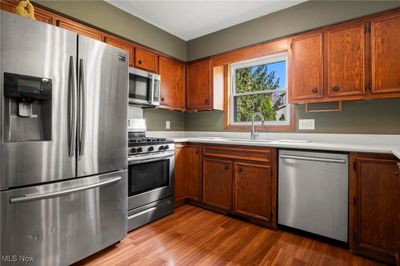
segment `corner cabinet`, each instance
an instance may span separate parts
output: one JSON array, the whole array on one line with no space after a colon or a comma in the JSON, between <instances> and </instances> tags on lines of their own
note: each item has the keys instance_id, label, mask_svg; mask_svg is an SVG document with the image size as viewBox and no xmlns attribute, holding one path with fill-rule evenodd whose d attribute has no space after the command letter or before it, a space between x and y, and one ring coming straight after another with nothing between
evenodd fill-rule
<instances>
[{"instance_id":1,"label":"corner cabinet","mask_svg":"<svg viewBox=\"0 0 400 266\"><path fill-rule=\"evenodd\" d=\"M255 223L266 226L273 229L277 229L276 215L277 205L276 201L277 197L277 173L276 150L271 148L245 147L241 146L207 145L203 147L203 203L213 209L237 215L245 218Z\"/></svg>"},{"instance_id":2,"label":"corner cabinet","mask_svg":"<svg viewBox=\"0 0 400 266\"><path fill-rule=\"evenodd\" d=\"M175 202L177 206L183 204L186 199L190 199L198 201L201 201L202 195L202 156L201 151L202 147L198 145L184 144L176 144L175 171Z\"/></svg>"},{"instance_id":3,"label":"corner cabinet","mask_svg":"<svg viewBox=\"0 0 400 266\"><path fill-rule=\"evenodd\" d=\"M160 106L160 108L166 109L179 110L184 111L186 103L185 76L185 64L172 59L167 58L160 56L159 61L159 71L161 78Z\"/></svg>"},{"instance_id":4,"label":"corner cabinet","mask_svg":"<svg viewBox=\"0 0 400 266\"><path fill-rule=\"evenodd\" d=\"M212 71L211 62L209 58L204 60L195 61L187 63L186 87L187 91L186 106L188 111L208 110L212 110L213 106L212 79Z\"/></svg>"},{"instance_id":5,"label":"corner cabinet","mask_svg":"<svg viewBox=\"0 0 400 266\"><path fill-rule=\"evenodd\" d=\"M350 171L350 232L349 236L350 240L350 247L352 252L383 261L388 263L399 264L400 242L400 178L399 173L400 161L391 155L353 153L350 156L350 161L353 165Z\"/></svg>"}]
</instances>

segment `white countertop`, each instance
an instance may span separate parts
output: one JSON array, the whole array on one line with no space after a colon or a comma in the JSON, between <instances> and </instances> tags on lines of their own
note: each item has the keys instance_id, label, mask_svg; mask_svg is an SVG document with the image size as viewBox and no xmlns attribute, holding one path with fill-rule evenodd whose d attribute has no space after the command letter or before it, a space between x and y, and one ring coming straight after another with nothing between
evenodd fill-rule
<instances>
[{"instance_id":1,"label":"white countertop","mask_svg":"<svg viewBox=\"0 0 400 266\"><path fill-rule=\"evenodd\" d=\"M177 142L189 142L215 144L237 145L258 146L295 149L323 150L332 151L357 152L363 152L393 154L400 159L400 135L378 135L356 134L316 134L294 133L261 133L258 137L256 141L250 141L248 133L226 132L192 132L150 131L150 136L161 136L170 138ZM297 141L299 142L290 142L290 140ZM280 141L283 139L288 141Z\"/></svg>"}]
</instances>

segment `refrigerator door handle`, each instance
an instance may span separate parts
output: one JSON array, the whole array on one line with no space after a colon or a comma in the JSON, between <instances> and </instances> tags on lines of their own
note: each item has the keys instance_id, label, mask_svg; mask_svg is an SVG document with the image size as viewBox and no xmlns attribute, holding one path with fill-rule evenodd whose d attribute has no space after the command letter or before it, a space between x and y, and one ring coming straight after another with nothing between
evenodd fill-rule
<instances>
[{"instance_id":1,"label":"refrigerator door handle","mask_svg":"<svg viewBox=\"0 0 400 266\"><path fill-rule=\"evenodd\" d=\"M84 186L81 186L53 192L45 193L36 193L18 196L10 198L10 202L11 204L16 203L27 202L37 200L59 197L68 194L81 191L100 187L114 183L115 183L121 180L122 179L121 175L116 177L112 177L105 180L97 183Z\"/></svg>"},{"instance_id":2,"label":"refrigerator door handle","mask_svg":"<svg viewBox=\"0 0 400 266\"><path fill-rule=\"evenodd\" d=\"M70 157L73 157L75 153L76 130L76 76L74 58L73 56L70 56L69 61L68 85L68 141L68 146L69 144L68 152Z\"/></svg>"},{"instance_id":3,"label":"refrigerator door handle","mask_svg":"<svg viewBox=\"0 0 400 266\"><path fill-rule=\"evenodd\" d=\"M85 141L86 123L86 100L85 75L85 71L84 60L80 58L79 75L79 139L78 148L79 156L83 156L84 154Z\"/></svg>"}]
</instances>

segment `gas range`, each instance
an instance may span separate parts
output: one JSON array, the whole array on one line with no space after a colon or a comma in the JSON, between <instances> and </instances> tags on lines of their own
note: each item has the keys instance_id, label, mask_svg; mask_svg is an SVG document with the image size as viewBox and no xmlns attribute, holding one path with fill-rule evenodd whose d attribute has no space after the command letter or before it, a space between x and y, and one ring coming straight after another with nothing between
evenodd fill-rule
<instances>
[{"instance_id":1,"label":"gas range","mask_svg":"<svg viewBox=\"0 0 400 266\"><path fill-rule=\"evenodd\" d=\"M143 154L156 153L175 150L174 142L172 140L164 138L146 137L144 132L128 132L128 152L129 156L133 156Z\"/></svg>"},{"instance_id":2,"label":"gas range","mask_svg":"<svg viewBox=\"0 0 400 266\"><path fill-rule=\"evenodd\" d=\"M128 121L128 155L128 231L132 230L150 222L173 212L174 208L174 178L175 156L175 145L172 140L165 138L146 137L146 127L144 119L134 119Z\"/></svg>"}]
</instances>

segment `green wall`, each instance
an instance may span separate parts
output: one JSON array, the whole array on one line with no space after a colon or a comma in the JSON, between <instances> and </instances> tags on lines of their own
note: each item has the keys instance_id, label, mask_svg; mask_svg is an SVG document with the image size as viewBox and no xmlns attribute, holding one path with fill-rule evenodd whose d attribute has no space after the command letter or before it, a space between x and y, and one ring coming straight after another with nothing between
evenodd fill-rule
<instances>
[{"instance_id":1,"label":"green wall","mask_svg":"<svg viewBox=\"0 0 400 266\"><path fill-rule=\"evenodd\" d=\"M52 1L40 1L35 2L54 10L95 26L108 31L129 39L146 46L152 48L176 58L186 61L186 42L179 38L122 10L102 0L82 1L71 0L65 1L54 0Z\"/></svg>"},{"instance_id":2,"label":"green wall","mask_svg":"<svg viewBox=\"0 0 400 266\"><path fill-rule=\"evenodd\" d=\"M354 133L385 134L400 134L400 99L387 99L385 100L376 100L349 102L343 102L343 111L339 112L313 113L305 113L304 105L300 105L296 106L296 132L327 133ZM190 131L224 131L224 113L221 111L205 111L207 112L185 113L185 130ZM298 119L315 119L316 130L298 130Z\"/></svg>"},{"instance_id":3,"label":"green wall","mask_svg":"<svg viewBox=\"0 0 400 266\"><path fill-rule=\"evenodd\" d=\"M178 111L173 111L158 109L144 109L143 116L146 120L147 129L151 131L161 131L165 130L166 121L170 121L171 131L182 131L185 129L184 126L185 118L184 120L185 113Z\"/></svg>"},{"instance_id":4,"label":"green wall","mask_svg":"<svg viewBox=\"0 0 400 266\"><path fill-rule=\"evenodd\" d=\"M187 42L187 56L188 60L196 59L208 56L258 43L328 25L359 17L390 9L400 6L400 1L337 1L315 0L310 1L246 22L191 40Z\"/></svg>"}]
</instances>

